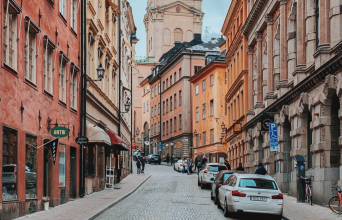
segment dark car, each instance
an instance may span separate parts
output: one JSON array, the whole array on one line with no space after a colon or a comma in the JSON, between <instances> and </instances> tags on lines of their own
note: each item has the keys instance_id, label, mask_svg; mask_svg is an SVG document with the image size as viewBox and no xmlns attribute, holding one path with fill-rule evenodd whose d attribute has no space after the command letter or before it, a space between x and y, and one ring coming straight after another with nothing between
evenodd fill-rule
<instances>
[{"instance_id":1,"label":"dark car","mask_svg":"<svg viewBox=\"0 0 342 220\"><path fill-rule=\"evenodd\" d=\"M150 155L146 158L146 162L150 164L153 163L157 164L161 164L161 156L159 155Z\"/></svg>"},{"instance_id":2,"label":"dark car","mask_svg":"<svg viewBox=\"0 0 342 220\"><path fill-rule=\"evenodd\" d=\"M224 185L226 180L234 173L236 173L236 172L237 171L229 170L223 170L219 172L219 173L216 177L214 183L212 183L211 188L211 199L214 200L216 205L217 205L219 200L218 199L218 195L219 191L218 189L223 185ZM237 173L245 173L247 172L242 171L238 171Z\"/></svg>"}]
</instances>

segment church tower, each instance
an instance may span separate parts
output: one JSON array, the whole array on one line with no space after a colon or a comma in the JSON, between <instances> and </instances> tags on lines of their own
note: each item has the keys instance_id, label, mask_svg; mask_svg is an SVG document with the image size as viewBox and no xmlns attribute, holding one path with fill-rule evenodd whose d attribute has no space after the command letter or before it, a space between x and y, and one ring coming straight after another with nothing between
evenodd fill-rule
<instances>
[{"instance_id":1,"label":"church tower","mask_svg":"<svg viewBox=\"0 0 342 220\"><path fill-rule=\"evenodd\" d=\"M150 62L158 62L161 56L173 47L175 41L188 42L192 40L195 33L202 34L202 25L204 14L202 11L202 0L147 0L147 6L144 21L146 33L146 56Z\"/></svg>"}]
</instances>

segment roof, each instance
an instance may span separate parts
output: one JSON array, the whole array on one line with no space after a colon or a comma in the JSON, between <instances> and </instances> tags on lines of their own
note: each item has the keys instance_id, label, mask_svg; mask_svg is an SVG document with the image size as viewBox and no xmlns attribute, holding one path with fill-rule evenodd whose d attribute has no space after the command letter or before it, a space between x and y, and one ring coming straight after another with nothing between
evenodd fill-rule
<instances>
[{"instance_id":1,"label":"roof","mask_svg":"<svg viewBox=\"0 0 342 220\"><path fill-rule=\"evenodd\" d=\"M238 174L240 178L259 178L271 180L274 180L271 176L267 175L251 174L243 173L237 173L237 176Z\"/></svg>"}]
</instances>

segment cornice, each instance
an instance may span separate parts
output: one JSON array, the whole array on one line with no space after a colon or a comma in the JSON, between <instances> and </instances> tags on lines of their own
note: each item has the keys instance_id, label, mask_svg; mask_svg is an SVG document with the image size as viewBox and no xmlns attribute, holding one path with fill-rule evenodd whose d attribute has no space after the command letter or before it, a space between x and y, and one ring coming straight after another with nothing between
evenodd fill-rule
<instances>
[{"instance_id":1,"label":"cornice","mask_svg":"<svg viewBox=\"0 0 342 220\"><path fill-rule=\"evenodd\" d=\"M236 34L236 35L232 43L228 49L227 52L226 57L226 61L228 64L231 60L233 56L236 52L238 49L238 48L242 42L242 40L244 36L242 34L241 27Z\"/></svg>"},{"instance_id":2,"label":"cornice","mask_svg":"<svg viewBox=\"0 0 342 220\"><path fill-rule=\"evenodd\" d=\"M219 66L226 68L226 66L225 62L223 62L213 61L213 62L206 66L202 69L195 75L190 78L189 81L190 83L194 83L198 80L203 76L204 76L209 73L212 73L209 71L211 71L216 68L221 67Z\"/></svg>"},{"instance_id":3,"label":"cornice","mask_svg":"<svg viewBox=\"0 0 342 220\"><path fill-rule=\"evenodd\" d=\"M90 30L94 33L91 33L95 36L97 35L99 31L97 27L96 26L96 25L93 20L94 19L87 19L87 26L89 27L89 31Z\"/></svg>"},{"instance_id":4,"label":"cornice","mask_svg":"<svg viewBox=\"0 0 342 220\"><path fill-rule=\"evenodd\" d=\"M111 41L107 33L104 33L104 37L107 42L107 44L110 44Z\"/></svg>"},{"instance_id":5,"label":"cornice","mask_svg":"<svg viewBox=\"0 0 342 220\"><path fill-rule=\"evenodd\" d=\"M96 11L93 6L91 2L92 1L87 1L88 10L90 11L92 17L93 19L96 14Z\"/></svg>"},{"instance_id":6,"label":"cornice","mask_svg":"<svg viewBox=\"0 0 342 220\"><path fill-rule=\"evenodd\" d=\"M250 33L249 32L253 26L257 19L260 15L261 10L267 0L257 0L254 4L254 5L250 12L244 25L242 29L243 34L246 36Z\"/></svg>"},{"instance_id":7,"label":"cornice","mask_svg":"<svg viewBox=\"0 0 342 220\"><path fill-rule=\"evenodd\" d=\"M248 70L243 70L239 75L230 88L225 97L226 101L227 102L229 102L227 101L233 97L231 96L234 96L236 91L240 88L241 88L242 84L244 83L244 79L242 79L242 78L244 74L248 74ZM247 94L246 92L245 94Z\"/></svg>"},{"instance_id":8,"label":"cornice","mask_svg":"<svg viewBox=\"0 0 342 220\"><path fill-rule=\"evenodd\" d=\"M104 29L104 27L100 19L97 19L97 22L98 26L102 32Z\"/></svg>"},{"instance_id":9,"label":"cornice","mask_svg":"<svg viewBox=\"0 0 342 220\"><path fill-rule=\"evenodd\" d=\"M103 35L97 35L97 40L99 41L99 45L102 46L103 50L104 50L105 47L106 49L106 43L103 37L101 36Z\"/></svg>"},{"instance_id":10,"label":"cornice","mask_svg":"<svg viewBox=\"0 0 342 220\"><path fill-rule=\"evenodd\" d=\"M235 20L236 16L235 16L237 11L238 12L236 8L237 8L244 2L240 0L233 0L230 6L226 17L223 25L221 31L225 36L227 36L230 29L231 25ZM240 4L237 4L238 3ZM244 12L245 14L245 11Z\"/></svg>"}]
</instances>

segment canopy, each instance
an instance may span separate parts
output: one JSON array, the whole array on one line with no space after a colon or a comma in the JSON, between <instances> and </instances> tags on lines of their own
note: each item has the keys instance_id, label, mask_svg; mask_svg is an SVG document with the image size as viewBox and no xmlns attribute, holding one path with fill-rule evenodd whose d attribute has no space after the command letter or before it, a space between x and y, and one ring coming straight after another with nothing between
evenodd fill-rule
<instances>
[{"instance_id":1,"label":"canopy","mask_svg":"<svg viewBox=\"0 0 342 220\"><path fill-rule=\"evenodd\" d=\"M89 140L89 143L102 143L111 146L111 142L110 138L104 130L97 126L92 124L87 124L86 127L86 133Z\"/></svg>"},{"instance_id":2,"label":"canopy","mask_svg":"<svg viewBox=\"0 0 342 220\"><path fill-rule=\"evenodd\" d=\"M109 135L112 146L113 144L116 148L117 147L118 150L129 151L127 147L128 146L126 142L120 137L113 132L109 130L105 130L105 132Z\"/></svg>"}]
</instances>

